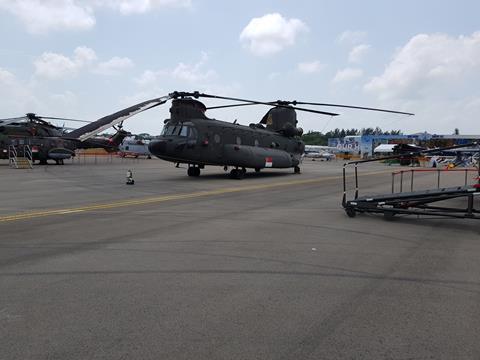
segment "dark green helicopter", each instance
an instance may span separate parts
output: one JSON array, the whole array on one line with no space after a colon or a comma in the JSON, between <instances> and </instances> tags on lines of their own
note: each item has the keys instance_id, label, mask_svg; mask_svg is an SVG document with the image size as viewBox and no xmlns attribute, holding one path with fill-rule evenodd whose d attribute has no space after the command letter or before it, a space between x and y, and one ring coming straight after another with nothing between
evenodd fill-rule
<instances>
[{"instance_id":1,"label":"dark green helicopter","mask_svg":"<svg viewBox=\"0 0 480 360\"><path fill-rule=\"evenodd\" d=\"M143 102L100 119L95 122L106 127L114 125L133 115L172 100L170 111L171 117L165 120L162 135L148 144L150 152L159 158L178 164L188 164L188 176L199 176L201 169L207 165L222 166L226 170L233 167L230 173L231 178L242 179L248 167L257 171L266 168L293 168L295 173L299 173L301 158L304 151L304 144L301 138L303 130L297 126L296 110L332 116L339 114L297 107L296 105L305 105L326 106L378 111L409 115L414 114L396 111L347 105L286 101L265 102L212 95L196 92L173 92L168 95ZM253 123L248 126L208 118L205 114L206 110L226 107L256 105L272 106L258 124ZM198 98L220 99L240 102L241 103L207 108ZM88 124L84 128L92 127L91 132L80 136L90 136L95 133L94 125ZM74 130L70 135L76 135Z\"/></svg>"},{"instance_id":2,"label":"dark green helicopter","mask_svg":"<svg viewBox=\"0 0 480 360\"><path fill-rule=\"evenodd\" d=\"M38 161L42 164L47 164L47 160L53 160L58 164L63 164L63 161L75 155L75 149L98 148L103 148L110 152L117 151L120 144L125 137L131 133L122 130L121 126L117 129L117 133L110 138L97 137L87 139L82 141L77 137L82 128L76 130L76 135L72 136L65 127L58 127L44 120L47 119L91 123L88 121L64 118L48 117L38 116L32 113L27 113L24 117L5 119L0 119L0 158L9 158L8 149L9 145L19 146L26 145L31 146L33 161Z\"/></svg>"}]
</instances>

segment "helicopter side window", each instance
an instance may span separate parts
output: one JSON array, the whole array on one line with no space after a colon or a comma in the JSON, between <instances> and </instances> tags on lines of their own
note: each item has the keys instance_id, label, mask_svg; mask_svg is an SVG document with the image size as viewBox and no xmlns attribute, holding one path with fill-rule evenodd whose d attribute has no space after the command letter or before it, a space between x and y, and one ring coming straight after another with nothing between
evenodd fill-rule
<instances>
[{"instance_id":1,"label":"helicopter side window","mask_svg":"<svg viewBox=\"0 0 480 360\"><path fill-rule=\"evenodd\" d=\"M177 126L173 125L166 125L163 130L162 133L162 135L171 136L171 135L175 135L175 131L177 130Z\"/></svg>"},{"instance_id":2,"label":"helicopter side window","mask_svg":"<svg viewBox=\"0 0 480 360\"><path fill-rule=\"evenodd\" d=\"M197 131L194 127L190 127L189 133L188 137L191 139L197 139Z\"/></svg>"},{"instance_id":3,"label":"helicopter side window","mask_svg":"<svg viewBox=\"0 0 480 360\"><path fill-rule=\"evenodd\" d=\"M180 131L179 135L183 137L187 137L188 135L188 126L182 126Z\"/></svg>"}]
</instances>

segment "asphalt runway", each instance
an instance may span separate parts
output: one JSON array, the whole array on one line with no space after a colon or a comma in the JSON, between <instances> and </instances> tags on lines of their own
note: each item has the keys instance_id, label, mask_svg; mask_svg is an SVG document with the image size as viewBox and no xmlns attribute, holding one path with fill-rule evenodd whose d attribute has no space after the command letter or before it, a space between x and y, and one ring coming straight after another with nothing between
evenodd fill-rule
<instances>
[{"instance_id":1,"label":"asphalt runway","mask_svg":"<svg viewBox=\"0 0 480 360\"><path fill-rule=\"evenodd\" d=\"M207 168L199 178L188 178L185 170L159 160L104 159L56 166L38 166L31 170L13 170L0 163L0 360L19 359L480 359L480 223L472 220L423 219L400 217L390 222L375 214L348 218L341 207L341 162L304 161L302 174L294 175L292 170L270 170L257 174L249 172L244 180L230 180L220 168ZM372 163L362 169L360 183L363 193L389 192L392 167ZM125 185L126 169L133 169L135 186ZM418 182L426 186L432 179L425 174Z\"/></svg>"}]
</instances>

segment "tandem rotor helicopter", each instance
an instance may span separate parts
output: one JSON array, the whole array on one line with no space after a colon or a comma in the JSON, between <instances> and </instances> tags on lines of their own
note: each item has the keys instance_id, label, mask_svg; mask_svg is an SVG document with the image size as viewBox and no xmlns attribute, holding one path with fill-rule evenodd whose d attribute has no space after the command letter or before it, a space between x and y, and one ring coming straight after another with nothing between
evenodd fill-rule
<instances>
[{"instance_id":1,"label":"tandem rotor helicopter","mask_svg":"<svg viewBox=\"0 0 480 360\"><path fill-rule=\"evenodd\" d=\"M407 115L414 115L411 113L382 109L346 105L293 101L278 101L266 102L207 94L197 92L179 92L175 91L165 96L143 102L104 117L68 134L69 136L84 141L104 130L119 123L136 114L163 104L172 99L169 118L164 121L164 127L160 136L149 143L149 151L156 157L173 163L188 165L188 176L197 177L205 166L222 166L226 172L231 166L230 177L236 179L243 179L247 168L253 169L257 172L265 168L293 168L295 173L300 173L300 163L305 146L301 138L303 130L297 126L296 111L304 111L323 115L336 116L337 113L315 110L296 106L301 105L323 106L367 110ZM248 105L266 105L271 107L259 123L252 123L247 126L206 117L205 110ZM198 98L228 100L237 103L211 107L206 107Z\"/></svg>"}]
</instances>

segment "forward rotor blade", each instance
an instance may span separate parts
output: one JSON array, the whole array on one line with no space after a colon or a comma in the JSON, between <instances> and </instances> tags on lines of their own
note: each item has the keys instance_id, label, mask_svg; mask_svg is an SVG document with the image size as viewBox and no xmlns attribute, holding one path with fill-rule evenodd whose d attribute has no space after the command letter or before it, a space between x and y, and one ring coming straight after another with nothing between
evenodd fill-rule
<instances>
[{"instance_id":1,"label":"forward rotor blade","mask_svg":"<svg viewBox=\"0 0 480 360\"><path fill-rule=\"evenodd\" d=\"M385 109L366 107L355 106L338 104L320 103L306 102L295 101L291 102L288 102L294 105L298 104L303 105L311 105L320 106L333 107L337 107L355 109L374 111L392 113L407 115L411 115L409 116L415 115L412 113L404 112Z\"/></svg>"},{"instance_id":2,"label":"forward rotor blade","mask_svg":"<svg viewBox=\"0 0 480 360\"><path fill-rule=\"evenodd\" d=\"M339 115L338 113L334 113L315 110L309 109L304 108L294 107L287 105L280 104L269 102L263 102L245 99L234 98L230 97L226 97L214 95L206 94L199 94L200 97L213 98L227 100L238 101L247 103L251 103L253 105L258 105L256 104L264 105L280 107L287 108L293 108L293 109L302 111L315 113L324 115L335 116ZM243 104L246 105L248 104Z\"/></svg>"},{"instance_id":3,"label":"forward rotor blade","mask_svg":"<svg viewBox=\"0 0 480 360\"><path fill-rule=\"evenodd\" d=\"M38 116L39 118L44 119L61 120L76 122L89 123L91 123L91 121L76 119L67 118L53 117L42 116Z\"/></svg>"},{"instance_id":4,"label":"forward rotor blade","mask_svg":"<svg viewBox=\"0 0 480 360\"><path fill-rule=\"evenodd\" d=\"M77 129L65 135L66 138L73 138L82 141L92 137L106 129L107 129L115 125L132 116L144 111L163 104L172 98L170 95L165 96L150 100L145 101L101 118L95 121Z\"/></svg>"}]
</instances>

